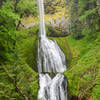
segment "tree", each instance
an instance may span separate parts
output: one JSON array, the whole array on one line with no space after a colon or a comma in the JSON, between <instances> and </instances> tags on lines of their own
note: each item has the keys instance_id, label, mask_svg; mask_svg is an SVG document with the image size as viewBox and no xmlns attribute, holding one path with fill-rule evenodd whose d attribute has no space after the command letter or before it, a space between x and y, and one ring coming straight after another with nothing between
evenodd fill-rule
<instances>
[{"instance_id":1,"label":"tree","mask_svg":"<svg viewBox=\"0 0 100 100\"><path fill-rule=\"evenodd\" d=\"M73 33L74 38L79 39L83 37L83 35L81 33L81 22L79 20L79 12L78 14L79 10L79 0L72 0L71 6L73 7L71 9L70 12L71 17L70 15L71 25L70 24L71 31L72 35Z\"/></svg>"},{"instance_id":2,"label":"tree","mask_svg":"<svg viewBox=\"0 0 100 100\"><path fill-rule=\"evenodd\" d=\"M47 14L53 14L57 12L58 8L58 7L62 7L63 8L65 4L65 0L44 0L45 12Z\"/></svg>"},{"instance_id":3,"label":"tree","mask_svg":"<svg viewBox=\"0 0 100 100\"><path fill-rule=\"evenodd\" d=\"M10 59L12 53L14 53L14 51L16 44L16 29L17 31L21 23L21 18L22 20L23 16L29 16L31 14L35 16L37 15L37 11L36 2L32 0L5 0L5 2L4 2L1 0L2 2L0 6L1 6L0 11L0 58L8 60L6 59ZM15 23L18 22L18 24Z\"/></svg>"},{"instance_id":4,"label":"tree","mask_svg":"<svg viewBox=\"0 0 100 100\"><path fill-rule=\"evenodd\" d=\"M71 14L70 12L71 27L71 32L76 39L80 38L84 36L88 36L89 39L96 39L98 35L99 31L100 33L100 27L99 29L100 23L100 18L99 18L100 16L98 10L99 12L100 7L97 3L97 0L74 0L68 1L68 0L66 1L70 3L66 6L70 6L70 10Z\"/></svg>"}]
</instances>

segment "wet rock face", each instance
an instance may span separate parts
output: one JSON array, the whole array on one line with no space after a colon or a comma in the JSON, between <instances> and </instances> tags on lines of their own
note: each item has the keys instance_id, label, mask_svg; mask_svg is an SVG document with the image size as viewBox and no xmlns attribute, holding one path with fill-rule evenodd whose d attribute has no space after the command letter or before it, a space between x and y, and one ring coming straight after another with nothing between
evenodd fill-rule
<instances>
[{"instance_id":1,"label":"wet rock face","mask_svg":"<svg viewBox=\"0 0 100 100\"><path fill-rule=\"evenodd\" d=\"M69 18L66 19L63 15L61 18L57 18L56 20L52 19L49 19L47 23L46 21L46 24L51 26L55 29L59 30L60 31L64 34L65 34L69 35L70 33L70 29L69 31L70 27L69 28L70 24Z\"/></svg>"},{"instance_id":2,"label":"wet rock face","mask_svg":"<svg viewBox=\"0 0 100 100\"><path fill-rule=\"evenodd\" d=\"M69 25L70 23L69 18L65 18L65 16L63 15L57 15L57 17L55 13L61 12L62 9L65 8L65 4L66 0L44 0L45 14L47 14L51 15L51 16L55 14L56 18L56 19L51 18L47 20L49 21L46 21L46 24L52 26L54 29L51 30L57 29L56 30L59 31L57 35L60 33L63 35L64 34L69 35L70 31L69 30ZM56 33L55 31L53 32Z\"/></svg>"}]
</instances>

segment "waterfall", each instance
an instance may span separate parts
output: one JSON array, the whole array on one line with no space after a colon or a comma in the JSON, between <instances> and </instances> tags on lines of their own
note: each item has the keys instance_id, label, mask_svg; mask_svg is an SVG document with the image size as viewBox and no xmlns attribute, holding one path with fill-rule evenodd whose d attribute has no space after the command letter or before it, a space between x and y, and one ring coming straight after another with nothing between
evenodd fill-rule
<instances>
[{"instance_id":1,"label":"waterfall","mask_svg":"<svg viewBox=\"0 0 100 100\"><path fill-rule=\"evenodd\" d=\"M46 37L45 21L44 18L44 7L43 0L38 0L39 9L40 17L40 32L39 36L38 53L38 58L37 62L39 75L39 82L40 88L38 94L38 99L41 100L67 100L67 83L66 79L62 73L66 70L66 61L64 53L62 51L58 45L56 41L51 40ZM52 78L46 73L50 72L48 73L52 72L54 73L58 72L54 78ZM46 74L41 74L44 73Z\"/></svg>"},{"instance_id":2,"label":"waterfall","mask_svg":"<svg viewBox=\"0 0 100 100\"><path fill-rule=\"evenodd\" d=\"M38 0L38 4L40 13L40 37L45 37L46 35L45 25L44 14L44 7L43 0Z\"/></svg>"},{"instance_id":3,"label":"waterfall","mask_svg":"<svg viewBox=\"0 0 100 100\"><path fill-rule=\"evenodd\" d=\"M39 75L40 83L40 88L38 98L40 100L67 100L67 83L65 78L63 74L57 74L52 80L51 77L47 74L41 74Z\"/></svg>"},{"instance_id":4,"label":"waterfall","mask_svg":"<svg viewBox=\"0 0 100 100\"><path fill-rule=\"evenodd\" d=\"M40 39L38 49L38 63L37 61L38 67L38 72L64 72L66 69L65 56L63 52L61 50L56 42L56 41L51 40L46 37L45 25L44 16L44 11L43 0L38 0L39 5L40 17Z\"/></svg>"}]
</instances>

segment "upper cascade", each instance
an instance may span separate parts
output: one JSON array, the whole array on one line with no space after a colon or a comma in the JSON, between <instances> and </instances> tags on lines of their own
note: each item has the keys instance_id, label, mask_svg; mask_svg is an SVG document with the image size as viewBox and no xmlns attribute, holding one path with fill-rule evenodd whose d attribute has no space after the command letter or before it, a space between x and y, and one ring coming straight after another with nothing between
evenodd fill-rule
<instances>
[{"instance_id":1,"label":"upper cascade","mask_svg":"<svg viewBox=\"0 0 100 100\"><path fill-rule=\"evenodd\" d=\"M56 42L56 41L51 40L46 37L45 23L44 16L44 7L43 0L38 0L40 15L40 32L39 36L40 38L38 46L39 46L38 49L38 62L37 60L38 68L38 72L41 72L39 73L44 72L64 72L66 69L66 61L64 53L62 51Z\"/></svg>"}]
</instances>

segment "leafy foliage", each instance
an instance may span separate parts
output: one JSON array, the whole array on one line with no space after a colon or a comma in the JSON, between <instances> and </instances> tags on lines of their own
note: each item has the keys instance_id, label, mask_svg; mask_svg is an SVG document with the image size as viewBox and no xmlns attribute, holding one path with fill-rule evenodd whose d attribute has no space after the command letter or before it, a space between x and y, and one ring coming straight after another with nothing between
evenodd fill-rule
<instances>
[{"instance_id":1,"label":"leafy foliage","mask_svg":"<svg viewBox=\"0 0 100 100\"><path fill-rule=\"evenodd\" d=\"M83 95L83 98L87 100L88 98L92 97L92 99L90 99L90 100L94 99L92 100L98 100L99 96L99 91L100 83L99 85L100 78L100 74L99 76L100 70L100 61L99 63L100 59L99 57L100 55L100 51L99 53L100 46L99 48L100 41L96 42L98 41L92 41L91 43L86 39L88 38L84 38L82 39L77 41L72 38L72 36L69 36L67 39L67 41L70 46L70 47L72 54L72 60L70 66L70 67L65 73L66 77L67 75L69 86L69 91L68 89L70 96L74 95L79 97Z\"/></svg>"},{"instance_id":2,"label":"leafy foliage","mask_svg":"<svg viewBox=\"0 0 100 100\"><path fill-rule=\"evenodd\" d=\"M26 15L34 14L36 17L37 11L36 6L36 2L31 0L19 0L21 1L17 0L6 0L6 1L2 3L2 5L0 9L0 58L8 60L14 51L16 44L16 32L15 32L18 28L21 23L21 18ZM33 9L30 9L31 8Z\"/></svg>"},{"instance_id":3,"label":"leafy foliage","mask_svg":"<svg viewBox=\"0 0 100 100\"><path fill-rule=\"evenodd\" d=\"M0 78L1 76L0 83L0 99L3 100L1 99L14 100L27 100L31 99L30 100L34 99L36 100L37 98L38 84L37 75L28 65L21 62L19 66L17 61L17 67L16 64L13 63L13 65L9 64L11 65L1 66L0 67Z\"/></svg>"},{"instance_id":4,"label":"leafy foliage","mask_svg":"<svg viewBox=\"0 0 100 100\"><path fill-rule=\"evenodd\" d=\"M21 15L28 16L32 14L34 15L32 16L36 16L37 14L37 10L36 1L33 2L33 0L19 0L19 3L17 4L17 8L16 8L18 13Z\"/></svg>"},{"instance_id":5,"label":"leafy foliage","mask_svg":"<svg viewBox=\"0 0 100 100\"><path fill-rule=\"evenodd\" d=\"M13 55L14 55L11 61L12 62L5 62L4 65L0 66L0 77L1 75L0 82L0 99L17 100L33 100L31 99L37 100L38 85L38 78L37 80L38 74L34 71L37 71L36 66L37 44L36 40L37 40L36 34L33 34L30 32L34 31L34 27L33 29L25 30L20 30L16 31L16 41L17 39L16 46L17 50L16 51Z\"/></svg>"},{"instance_id":6,"label":"leafy foliage","mask_svg":"<svg viewBox=\"0 0 100 100\"><path fill-rule=\"evenodd\" d=\"M8 58L8 53L11 53L13 48L13 46L15 42L15 31L14 33L15 29L15 24L14 26L15 21L19 20L19 16L18 15L14 13L14 7L12 6L13 2L11 1L7 1L9 2L6 2L3 4L1 9L0 10L0 16L1 14L0 19L0 48L1 46L0 52L1 52L0 56L4 58Z\"/></svg>"},{"instance_id":7,"label":"leafy foliage","mask_svg":"<svg viewBox=\"0 0 100 100\"><path fill-rule=\"evenodd\" d=\"M63 8L65 4L65 0L50 0L52 1L48 0L44 0L45 10L46 14L53 14L59 11L59 8Z\"/></svg>"},{"instance_id":8,"label":"leafy foliage","mask_svg":"<svg viewBox=\"0 0 100 100\"><path fill-rule=\"evenodd\" d=\"M98 10L99 12L100 5L97 5L97 1L95 0L88 0L90 1L84 0L72 0L70 1L69 2L69 6L71 5L70 11L71 13L70 12L71 26L71 31L73 35L76 39L80 39L81 37L86 36L88 35L88 39L96 40L94 39L96 39L98 34L97 35L98 31L100 32L99 24L100 20L99 16L100 17ZM84 32L85 29L89 32L87 33Z\"/></svg>"},{"instance_id":9,"label":"leafy foliage","mask_svg":"<svg viewBox=\"0 0 100 100\"><path fill-rule=\"evenodd\" d=\"M32 15L35 16L37 15L37 11L36 2L32 0L4 0L6 1L0 0L0 100L28 100L37 99L38 85L37 74L33 69L36 67L36 61L34 61L35 56L36 58L36 47L37 48L35 43L37 43L38 42L34 42L36 39L36 34L32 39L33 33L30 33L35 29L25 30L19 30L19 26L23 17L26 16ZM31 63L27 63L26 57L28 56L30 58L28 55L28 53L32 56ZM30 41L31 47L29 48L27 48L27 46ZM33 41L33 42L31 45L31 41ZM27 56L25 55L26 53L27 55ZM23 43L22 45L20 44ZM35 52L32 52L33 51L35 51ZM34 44L34 48L33 46ZM30 50L31 52L30 54ZM34 65L35 67L33 67ZM32 54L33 53L35 54Z\"/></svg>"}]
</instances>

